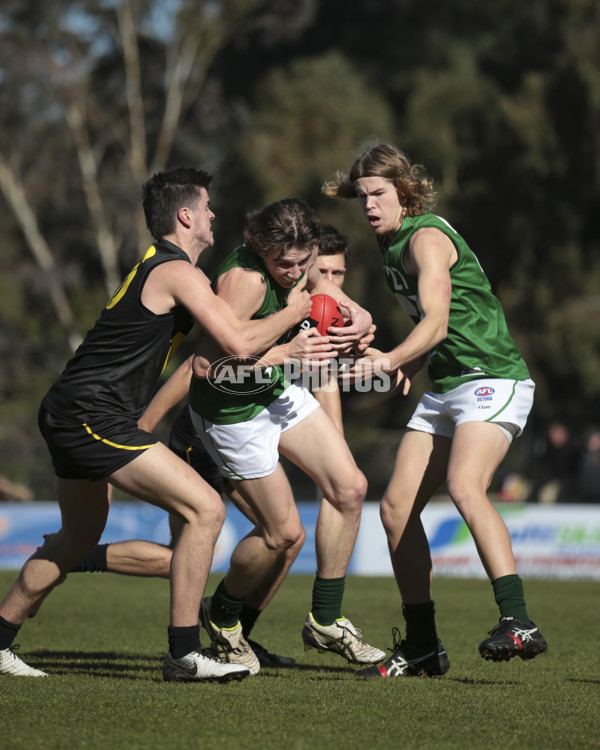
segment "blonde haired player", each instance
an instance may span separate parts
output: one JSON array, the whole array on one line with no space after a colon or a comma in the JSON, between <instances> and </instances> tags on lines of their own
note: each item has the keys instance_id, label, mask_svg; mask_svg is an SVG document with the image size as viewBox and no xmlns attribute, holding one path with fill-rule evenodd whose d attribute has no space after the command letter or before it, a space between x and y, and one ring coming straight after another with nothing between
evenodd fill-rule
<instances>
[{"instance_id":1,"label":"blonde haired player","mask_svg":"<svg viewBox=\"0 0 600 750\"><path fill-rule=\"evenodd\" d=\"M395 627L393 654L383 665L362 670L363 677L397 677L424 673L432 676L447 672L449 660L437 635L431 589L432 561L420 514L437 488L446 481L448 492L472 534L500 610L500 620L478 648L483 658L499 661L518 656L527 660L546 650L546 641L527 613L521 578L517 574L508 530L485 492L514 438L522 433L533 401L534 382L507 328L504 314L479 263L463 238L443 219L432 213L437 200L430 179L395 146L383 144L366 149L354 162L348 175L338 174L337 179L322 188L328 196L355 199L377 238L388 286L416 325L409 335L389 353L370 348L349 374L359 378L374 367L395 375L407 394L412 378L428 357L432 390L422 396L399 447L393 473L380 507L406 624L406 638L401 640Z\"/></svg>"}]
</instances>

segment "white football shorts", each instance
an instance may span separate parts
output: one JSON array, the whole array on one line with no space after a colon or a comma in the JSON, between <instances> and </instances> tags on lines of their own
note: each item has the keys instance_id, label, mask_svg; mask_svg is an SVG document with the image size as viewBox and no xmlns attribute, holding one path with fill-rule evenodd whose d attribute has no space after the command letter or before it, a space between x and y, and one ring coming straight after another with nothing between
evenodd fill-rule
<instances>
[{"instance_id":1,"label":"white football shorts","mask_svg":"<svg viewBox=\"0 0 600 750\"><path fill-rule=\"evenodd\" d=\"M282 394L253 418L247 421L231 424L215 424L190 410L194 426L205 447L225 477L238 480L257 478L267 476L275 471L279 460L278 446L281 434L299 423L321 405L307 388L293 382Z\"/></svg>"},{"instance_id":2,"label":"white football shorts","mask_svg":"<svg viewBox=\"0 0 600 750\"><path fill-rule=\"evenodd\" d=\"M423 394L407 426L413 429L431 434L439 435L452 439L456 425L467 422L490 422L498 425L506 435L510 442L522 433L533 404L535 385L531 379L520 381L505 379L480 379L468 382L444 394L429 392Z\"/></svg>"}]
</instances>

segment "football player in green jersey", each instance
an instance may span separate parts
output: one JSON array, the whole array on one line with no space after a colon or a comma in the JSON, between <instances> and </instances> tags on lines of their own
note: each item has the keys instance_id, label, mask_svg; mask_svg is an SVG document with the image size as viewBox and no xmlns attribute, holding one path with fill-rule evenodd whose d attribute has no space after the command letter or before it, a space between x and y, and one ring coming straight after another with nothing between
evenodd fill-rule
<instances>
[{"instance_id":1,"label":"football player in green jersey","mask_svg":"<svg viewBox=\"0 0 600 750\"><path fill-rule=\"evenodd\" d=\"M259 523L233 550L229 570L209 602L203 602L201 618L219 654L226 661L243 663L256 672L259 666L246 661L246 648L238 616L248 595L303 533L291 486L279 461L280 453L310 476L325 494L316 525L317 574L313 586L312 606L301 631L305 646L338 653L353 664L372 664L381 661L386 653L365 643L359 630L341 612L346 572L356 539L367 481L356 465L343 436L308 389L309 367L295 374L286 365L285 343L268 350L257 364L257 375L221 380L223 352L207 346L194 361L194 374L190 390L191 418L205 446L219 468L253 509ZM358 345L371 330L371 316L352 302L339 287L321 275L316 263L321 227L311 207L297 198L285 198L249 215L244 234L245 244L232 252L219 267L213 285L243 321L274 314L292 289L304 283L311 294L328 293L350 314L348 327L330 329L329 343L335 352ZM233 369L241 364L227 358Z\"/></svg>"},{"instance_id":2,"label":"football player in green jersey","mask_svg":"<svg viewBox=\"0 0 600 750\"><path fill-rule=\"evenodd\" d=\"M165 680L207 680L226 681L247 676L249 670L217 661L200 649L198 613L212 558L212 552L226 514L220 496L187 464L137 425L139 419L155 391L163 369L195 319L209 335L215 336L230 355L246 356L269 347L293 326L303 320L311 309L309 294L293 289L279 312L264 320L240 321L226 302L215 295L205 274L196 266L202 252L214 243L211 225L213 218L208 191L212 176L196 169L182 168L153 175L143 186L143 205L148 227L155 242L119 287L84 340L44 398L39 413L39 425L52 457L63 529L28 559L0 606L0 674L39 677L46 674L28 665L14 653L13 642L29 613L85 553L97 543L104 529L114 485L185 520L173 552L171 567L171 619L168 631L169 649L162 666Z\"/></svg>"},{"instance_id":3,"label":"football player in green jersey","mask_svg":"<svg viewBox=\"0 0 600 750\"><path fill-rule=\"evenodd\" d=\"M131 540L122 542L97 545L69 572L113 572L128 575L169 577L172 547L143 540ZM277 667L294 665L293 658L272 653L249 637L254 624L281 584L304 543L306 533L301 528L301 534L294 544L285 550L245 599L239 615L243 637L255 654L246 651L235 654L231 660L255 666L255 656L261 667ZM258 527L259 521L253 509L228 479L224 478L206 450L191 421L189 406L185 405L177 417L169 439L169 446L202 476L220 494L225 493L237 508ZM151 433L167 412L187 396L191 377L191 357L182 363L157 393L138 422L138 426ZM330 225L322 225L321 229L316 264L321 277L341 288L344 280L349 239ZM335 375L329 372L326 377L317 378L321 387L313 390L316 399L343 435L340 394ZM328 341L304 332L288 342L286 346L288 357L313 360L331 356L330 347L318 342ZM171 515L169 519L173 541L179 535L182 521ZM326 499L322 504L322 525L328 514L333 512ZM301 211L292 211L291 218L298 220L303 215ZM51 542L54 534L47 534L45 544ZM247 262L254 266L257 260L251 256ZM356 642L355 650L366 648Z\"/></svg>"},{"instance_id":4,"label":"football player in green jersey","mask_svg":"<svg viewBox=\"0 0 600 750\"><path fill-rule=\"evenodd\" d=\"M396 147L384 144L368 148L354 162L347 176L339 172L335 181L324 184L323 192L329 196L356 199L377 240L388 286L416 324L408 336L388 353L371 348L354 365L348 376L359 379L374 367L393 375L406 395L412 379L428 358L431 390L422 396L400 444L393 472L381 504L381 513L406 623L406 638L401 640L395 627L393 656L381 666L361 670L364 677L444 674L449 668L449 660L437 635L431 591L432 564L429 546L420 517L421 511L444 481L452 499L471 532L484 567L492 583L501 619L478 648L483 658L501 661L517 656L527 660L546 650L546 642L527 612L522 583L516 569L508 529L487 496L487 488L514 438L522 433L533 401L534 384L506 325L504 314L478 261L462 237L445 220L432 213L437 199L431 180Z\"/></svg>"}]
</instances>

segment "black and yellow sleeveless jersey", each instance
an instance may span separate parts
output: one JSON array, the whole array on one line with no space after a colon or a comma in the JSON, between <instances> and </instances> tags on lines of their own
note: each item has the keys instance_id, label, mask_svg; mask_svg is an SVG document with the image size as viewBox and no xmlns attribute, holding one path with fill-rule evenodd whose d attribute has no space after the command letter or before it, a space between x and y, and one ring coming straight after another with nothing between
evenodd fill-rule
<instances>
[{"instance_id":1,"label":"black and yellow sleeveless jersey","mask_svg":"<svg viewBox=\"0 0 600 750\"><path fill-rule=\"evenodd\" d=\"M145 281L152 270L162 263L173 261L191 262L186 254L173 243L161 240L150 247L141 261L134 267L114 294L94 325L42 402L49 412L65 421L87 421L92 416L119 414L137 420L156 391L161 373L179 344L192 327L193 317L180 305L168 313L157 315L143 306L141 296Z\"/></svg>"}]
</instances>

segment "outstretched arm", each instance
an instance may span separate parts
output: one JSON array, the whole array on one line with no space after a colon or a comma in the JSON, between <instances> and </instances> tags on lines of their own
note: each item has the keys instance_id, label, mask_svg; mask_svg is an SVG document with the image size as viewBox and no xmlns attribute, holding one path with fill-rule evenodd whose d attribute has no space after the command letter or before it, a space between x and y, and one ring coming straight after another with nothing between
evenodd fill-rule
<instances>
[{"instance_id":1,"label":"outstretched arm","mask_svg":"<svg viewBox=\"0 0 600 750\"><path fill-rule=\"evenodd\" d=\"M435 346L446 338L449 318L452 286L449 268L457 258L455 246L446 234L436 229L424 228L415 233L411 239L409 246L409 253L405 263L408 272L418 278L418 303L422 318L403 342L396 347L388 354L393 371L428 354Z\"/></svg>"},{"instance_id":2,"label":"outstretched arm","mask_svg":"<svg viewBox=\"0 0 600 750\"><path fill-rule=\"evenodd\" d=\"M264 279L260 274L240 268L235 268L222 276L217 286L217 294L229 304L236 315L242 320L248 320L259 310L264 300L265 290ZM281 364L291 360L322 360L330 358L333 354L328 337L317 336L316 329L302 331L286 343L277 345L253 353L262 355L261 360L255 365L266 367L270 365ZM194 371L197 377L206 376L209 361L198 354L194 361ZM305 293L297 286L288 294L288 304L297 304L295 300Z\"/></svg>"},{"instance_id":3,"label":"outstretched arm","mask_svg":"<svg viewBox=\"0 0 600 750\"><path fill-rule=\"evenodd\" d=\"M149 274L142 293L142 303L155 314L163 314L171 310L175 304L180 304L186 308L206 333L216 340L224 353L234 356L249 356L266 349L275 343L279 337L307 316L310 310L310 298L308 292L301 290L291 297L284 309L266 318L255 320L240 318L231 307L232 301L214 293L206 276L199 268L191 267L187 262L168 262L160 265Z\"/></svg>"},{"instance_id":4,"label":"outstretched arm","mask_svg":"<svg viewBox=\"0 0 600 750\"><path fill-rule=\"evenodd\" d=\"M364 356L356 361L347 374L354 378L365 377L375 369L381 373L398 373L401 380L405 378L404 393L408 390L412 376L422 366L428 353L439 343L444 340L447 334L452 286L449 268L457 258L455 246L445 234L436 229L427 228L417 231L410 240L409 255L406 261L407 271L418 278L418 303L421 314L421 320L400 344L387 353L368 348Z\"/></svg>"}]
</instances>

